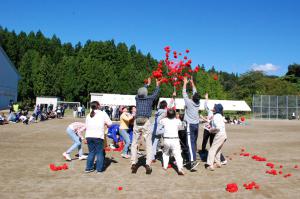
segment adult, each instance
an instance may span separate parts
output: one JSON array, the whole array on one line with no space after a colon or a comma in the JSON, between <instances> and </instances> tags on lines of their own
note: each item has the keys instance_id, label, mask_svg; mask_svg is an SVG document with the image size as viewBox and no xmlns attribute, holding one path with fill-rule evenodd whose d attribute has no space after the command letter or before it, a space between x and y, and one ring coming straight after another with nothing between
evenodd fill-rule
<instances>
[{"instance_id":1,"label":"adult","mask_svg":"<svg viewBox=\"0 0 300 199\"><path fill-rule=\"evenodd\" d=\"M56 110L57 118L61 118L62 116L62 112L61 107L59 104L56 108Z\"/></svg>"},{"instance_id":2,"label":"adult","mask_svg":"<svg viewBox=\"0 0 300 199\"><path fill-rule=\"evenodd\" d=\"M125 144L125 145L121 154L122 157L127 159L131 157L128 155L128 151L130 144L129 126L129 123L132 118L133 120L133 116L128 112L127 107L123 107L121 116L120 117L120 121L119 134L123 137Z\"/></svg>"},{"instance_id":3,"label":"adult","mask_svg":"<svg viewBox=\"0 0 300 199\"><path fill-rule=\"evenodd\" d=\"M61 116L64 117L65 112L65 108L64 104L61 104Z\"/></svg>"},{"instance_id":4,"label":"adult","mask_svg":"<svg viewBox=\"0 0 300 199\"><path fill-rule=\"evenodd\" d=\"M82 107L80 104L77 108L77 115L80 119L82 116Z\"/></svg>"},{"instance_id":5,"label":"adult","mask_svg":"<svg viewBox=\"0 0 300 199\"><path fill-rule=\"evenodd\" d=\"M13 106L13 111L17 113L18 111L19 113L19 104L18 103L14 103Z\"/></svg>"},{"instance_id":6,"label":"adult","mask_svg":"<svg viewBox=\"0 0 300 199\"><path fill-rule=\"evenodd\" d=\"M82 105L82 108L81 113L82 117L85 117L85 112L86 110L84 105Z\"/></svg>"},{"instance_id":7,"label":"adult","mask_svg":"<svg viewBox=\"0 0 300 199\"><path fill-rule=\"evenodd\" d=\"M205 121L204 128L202 144L202 147L201 154L203 154L203 155L208 153L207 149L206 151L206 146L209 139L209 142L211 147L215 136L215 134L214 133L210 133L211 126L212 120L214 115L212 110L209 109L208 104L208 93L206 93L205 96L205 100L204 107L206 111L208 114L206 118L205 117L201 118ZM221 164L223 165L227 164L227 161L221 152Z\"/></svg>"},{"instance_id":8,"label":"adult","mask_svg":"<svg viewBox=\"0 0 300 199\"><path fill-rule=\"evenodd\" d=\"M38 104L36 104L34 108L35 120L37 121L41 113L40 109L40 105Z\"/></svg>"},{"instance_id":9,"label":"adult","mask_svg":"<svg viewBox=\"0 0 300 199\"><path fill-rule=\"evenodd\" d=\"M186 122L187 134L187 145L189 149L189 153L190 169L193 172L198 165L200 163L196 161L197 147L198 130L199 126L199 116L200 98L199 93L198 95L197 90L192 79L190 80L189 81L191 83L193 91L192 92L192 99L189 99L188 95L186 91L186 87L188 82L187 77L184 77L184 81L182 93L184 99L185 105L185 110L184 121Z\"/></svg>"},{"instance_id":10,"label":"adult","mask_svg":"<svg viewBox=\"0 0 300 199\"><path fill-rule=\"evenodd\" d=\"M109 116L112 121L113 109L110 105L109 110L110 112Z\"/></svg>"},{"instance_id":11,"label":"adult","mask_svg":"<svg viewBox=\"0 0 300 199\"><path fill-rule=\"evenodd\" d=\"M223 106L220 104L215 104L214 108L213 110L214 114L212 122L212 128L210 129L210 133L215 133L215 136L212 145L209 150L206 166L206 168L212 171L213 171L215 167L221 167L221 149L227 138L227 136L225 128L225 123L223 117ZM214 166L214 162L216 163Z\"/></svg>"},{"instance_id":12,"label":"adult","mask_svg":"<svg viewBox=\"0 0 300 199\"><path fill-rule=\"evenodd\" d=\"M13 112L13 100L10 100L8 107L9 107L9 113Z\"/></svg>"},{"instance_id":13,"label":"adult","mask_svg":"<svg viewBox=\"0 0 300 199\"><path fill-rule=\"evenodd\" d=\"M77 148L78 150L79 160L86 160L87 158L88 157L83 154L82 143L83 139L84 140L83 134L82 134L86 129L85 123L77 122L73 122L75 123L72 123L68 126L66 131L69 136L72 140L73 141L73 145L65 152L63 154L64 158L68 161L70 161L72 160L70 155L72 151L73 151Z\"/></svg>"},{"instance_id":14,"label":"adult","mask_svg":"<svg viewBox=\"0 0 300 199\"><path fill-rule=\"evenodd\" d=\"M135 123L134 121L133 138L131 149L131 162L132 164L131 169L132 173L136 173L138 168L137 164L138 160L137 154L138 140L143 134L143 136L146 142L146 164L145 166L146 170L146 174L151 174L152 172L151 164L152 158L152 134L150 130L150 122L149 118L151 117L152 110L152 106L154 101L158 96L160 89L160 81L156 80L156 87L152 95L148 96L148 92L147 88L151 83L151 78L148 78L148 84L143 87L138 89L138 92L136 98L135 96L136 102L136 110L137 108Z\"/></svg>"},{"instance_id":15,"label":"adult","mask_svg":"<svg viewBox=\"0 0 300 199\"><path fill-rule=\"evenodd\" d=\"M75 106L77 105L73 106L73 117L76 118L77 114L77 106Z\"/></svg>"},{"instance_id":16,"label":"adult","mask_svg":"<svg viewBox=\"0 0 300 199\"><path fill-rule=\"evenodd\" d=\"M104 128L106 124L108 127L112 125L112 122L109 117L106 113L100 110L100 106L99 102L95 101L94 101L92 102L91 103L91 107L92 111L91 112L86 118L86 132L85 136L87 141L89 152L87 160L86 169L85 171L88 173L94 171L94 163L95 157L97 158L96 163L96 168L97 172L103 172L104 168Z\"/></svg>"},{"instance_id":17,"label":"adult","mask_svg":"<svg viewBox=\"0 0 300 199\"><path fill-rule=\"evenodd\" d=\"M0 116L0 125L8 124L9 123L4 114L5 113L1 113Z\"/></svg>"}]
</instances>

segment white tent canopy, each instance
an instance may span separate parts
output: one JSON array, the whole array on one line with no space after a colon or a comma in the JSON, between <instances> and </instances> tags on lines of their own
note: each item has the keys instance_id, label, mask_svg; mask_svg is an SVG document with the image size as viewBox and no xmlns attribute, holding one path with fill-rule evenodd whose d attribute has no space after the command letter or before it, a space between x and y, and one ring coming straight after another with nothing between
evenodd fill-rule
<instances>
[{"instance_id":1,"label":"white tent canopy","mask_svg":"<svg viewBox=\"0 0 300 199\"><path fill-rule=\"evenodd\" d=\"M47 104L49 106L51 103L55 109L57 107L58 99L57 97L36 97L36 105Z\"/></svg>"},{"instance_id":2,"label":"white tent canopy","mask_svg":"<svg viewBox=\"0 0 300 199\"><path fill-rule=\"evenodd\" d=\"M208 106L211 110L213 108L214 104L222 104L224 109L224 111L251 111L251 109L245 101L224 100L208 100ZM176 98L175 100L175 104L177 109L184 109L185 104L183 98ZM200 110L204 110L204 104L205 100L201 98L200 103ZM160 98L159 101L166 100L169 105L171 98Z\"/></svg>"},{"instance_id":3,"label":"white tent canopy","mask_svg":"<svg viewBox=\"0 0 300 199\"><path fill-rule=\"evenodd\" d=\"M113 94L95 93L91 93L91 102L94 101L98 101L101 105L102 106L121 106L119 105L128 106L136 106L135 95L129 95Z\"/></svg>"},{"instance_id":4,"label":"white tent canopy","mask_svg":"<svg viewBox=\"0 0 300 199\"><path fill-rule=\"evenodd\" d=\"M115 94L95 93L91 93L91 101L97 101L103 106L121 106L119 105L128 106L136 106L135 95L127 95ZM208 102L208 106L211 110L215 104L219 103L223 105L224 109L224 111L251 111L251 109L245 101L223 100L209 100ZM176 98L175 100L177 110L178 109L184 109L184 99L182 98ZM204 100L200 100L200 110L204 110ZM165 100L169 103L170 99L172 98L160 98L159 101Z\"/></svg>"}]
</instances>

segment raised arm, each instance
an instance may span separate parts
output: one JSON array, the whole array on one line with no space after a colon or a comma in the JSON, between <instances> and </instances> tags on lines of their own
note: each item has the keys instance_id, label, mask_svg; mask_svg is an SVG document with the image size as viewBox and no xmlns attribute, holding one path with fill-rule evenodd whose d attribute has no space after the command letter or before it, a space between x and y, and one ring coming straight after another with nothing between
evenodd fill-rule
<instances>
[{"instance_id":1,"label":"raised arm","mask_svg":"<svg viewBox=\"0 0 300 199\"><path fill-rule=\"evenodd\" d=\"M207 112L209 112L210 111L207 104L208 104L208 93L206 93L205 96L205 100L204 107Z\"/></svg>"},{"instance_id":2,"label":"raised arm","mask_svg":"<svg viewBox=\"0 0 300 199\"><path fill-rule=\"evenodd\" d=\"M147 84L144 85L145 88L148 88L150 86L151 82L151 78L150 76L147 80Z\"/></svg>"},{"instance_id":3,"label":"raised arm","mask_svg":"<svg viewBox=\"0 0 300 199\"><path fill-rule=\"evenodd\" d=\"M157 78L156 80L156 87L152 95L150 96L153 100L157 98L160 90L160 83L161 83Z\"/></svg>"},{"instance_id":4,"label":"raised arm","mask_svg":"<svg viewBox=\"0 0 300 199\"><path fill-rule=\"evenodd\" d=\"M190 82L191 84L193 89L193 93L194 95L197 91L197 90L192 78L191 77Z\"/></svg>"},{"instance_id":5,"label":"raised arm","mask_svg":"<svg viewBox=\"0 0 300 199\"><path fill-rule=\"evenodd\" d=\"M183 87L182 94L184 99L188 99L188 95L186 91L186 86L188 82L187 77L184 77L183 82Z\"/></svg>"}]
</instances>

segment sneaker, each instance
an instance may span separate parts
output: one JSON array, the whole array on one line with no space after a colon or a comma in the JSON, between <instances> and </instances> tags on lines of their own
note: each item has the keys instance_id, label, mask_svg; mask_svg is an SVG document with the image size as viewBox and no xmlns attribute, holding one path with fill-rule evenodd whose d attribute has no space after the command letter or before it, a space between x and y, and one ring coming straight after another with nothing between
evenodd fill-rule
<instances>
[{"instance_id":1,"label":"sneaker","mask_svg":"<svg viewBox=\"0 0 300 199\"><path fill-rule=\"evenodd\" d=\"M85 170L85 173L90 173L96 171L93 169L89 170Z\"/></svg>"},{"instance_id":2,"label":"sneaker","mask_svg":"<svg viewBox=\"0 0 300 199\"><path fill-rule=\"evenodd\" d=\"M178 175L184 175L184 173L182 169L178 171Z\"/></svg>"},{"instance_id":3,"label":"sneaker","mask_svg":"<svg viewBox=\"0 0 300 199\"><path fill-rule=\"evenodd\" d=\"M148 165L145 166L146 170L146 174L150 175L152 172L152 168Z\"/></svg>"},{"instance_id":4,"label":"sneaker","mask_svg":"<svg viewBox=\"0 0 300 199\"><path fill-rule=\"evenodd\" d=\"M79 160L86 160L88 156L84 155L83 155L79 157Z\"/></svg>"},{"instance_id":5,"label":"sneaker","mask_svg":"<svg viewBox=\"0 0 300 199\"><path fill-rule=\"evenodd\" d=\"M132 174L136 174L138 169L137 165L136 164L132 164L131 168Z\"/></svg>"},{"instance_id":6,"label":"sneaker","mask_svg":"<svg viewBox=\"0 0 300 199\"><path fill-rule=\"evenodd\" d=\"M191 169L189 170L193 171L196 171L196 168L199 164L199 162L195 161L191 163Z\"/></svg>"},{"instance_id":7,"label":"sneaker","mask_svg":"<svg viewBox=\"0 0 300 199\"><path fill-rule=\"evenodd\" d=\"M62 154L65 159L65 160L70 161L72 160L70 154L68 154L65 152Z\"/></svg>"},{"instance_id":8,"label":"sneaker","mask_svg":"<svg viewBox=\"0 0 300 199\"><path fill-rule=\"evenodd\" d=\"M221 162L221 165L227 165L227 160L225 160Z\"/></svg>"},{"instance_id":9,"label":"sneaker","mask_svg":"<svg viewBox=\"0 0 300 199\"><path fill-rule=\"evenodd\" d=\"M122 152L121 156L126 159L129 159L130 157L130 155L124 154Z\"/></svg>"},{"instance_id":10,"label":"sneaker","mask_svg":"<svg viewBox=\"0 0 300 199\"><path fill-rule=\"evenodd\" d=\"M209 166L205 168L210 171L214 171L214 167L213 166Z\"/></svg>"}]
</instances>

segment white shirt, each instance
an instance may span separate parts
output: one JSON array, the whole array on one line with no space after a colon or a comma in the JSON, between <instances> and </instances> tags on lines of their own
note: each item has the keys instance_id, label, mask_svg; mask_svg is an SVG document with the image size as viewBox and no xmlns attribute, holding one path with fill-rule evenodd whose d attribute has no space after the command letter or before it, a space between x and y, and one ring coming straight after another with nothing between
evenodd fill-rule
<instances>
[{"instance_id":1,"label":"white shirt","mask_svg":"<svg viewBox=\"0 0 300 199\"><path fill-rule=\"evenodd\" d=\"M181 126L182 126L182 122L178 119L176 118L172 119L166 118L164 118L160 120L160 125L161 123L164 127L165 132L164 133L164 137L178 137L178 131Z\"/></svg>"},{"instance_id":2,"label":"white shirt","mask_svg":"<svg viewBox=\"0 0 300 199\"><path fill-rule=\"evenodd\" d=\"M225 124L223 116L220 114L215 114L213 117L212 123L212 127L215 128L219 129L219 132L216 134L221 134L226 136L227 137L225 128Z\"/></svg>"},{"instance_id":3,"label":"white shirt","mask_svg":"<svg viewBox=\"0 0 300 199\"><path fill-rule=\"evenodd\" d=\"M95 114L93 118L90 117L90 113L86 118L86 132L85 137L88 138L99 138L104 139L104 128L105 124L109 126L113 123L112 122L109 117L105 112L98 110L94 110Z\"/></svg>"},{"instance_id":4,"label":"white shirt","mask_svg":"<svg viewBox=\"0 0 300 199\"><path fill-rule=\"evenodd\" d=\"M20 119L23 123L27 118L27 117L23 115L21 117L20 115Z\"/></svg>"}]
</instances>

